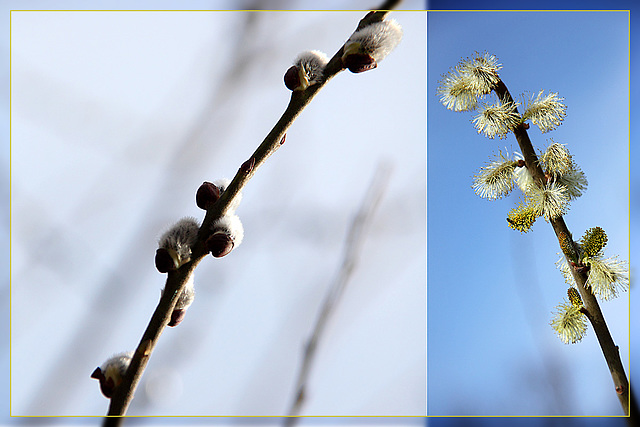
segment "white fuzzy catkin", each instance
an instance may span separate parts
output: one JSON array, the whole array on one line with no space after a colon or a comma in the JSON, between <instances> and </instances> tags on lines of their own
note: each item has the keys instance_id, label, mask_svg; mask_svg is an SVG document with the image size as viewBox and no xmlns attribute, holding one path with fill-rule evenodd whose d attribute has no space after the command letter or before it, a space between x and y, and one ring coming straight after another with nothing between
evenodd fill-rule
<instances>
[{"instance_id":1,"label":"white fuzzy catkin","mask_svg":"<svg viewBox=\"0 0 640 427\"><path fill-rule=\"evenodd\" d=\"M220 178L212 182L219 188L221 193L226 189L231 182L231 180L227 178Z\"/></svg>"},{"instance_id":2,"label":"white fuzzy catkin","mask_svg":"<svg viewBox=\"0 0 640 427\"><path fill-rule=\"evenodd\" d=\"M175 309L186 309L193 303L195 296L195 290L193 284L193 279L190 279L191 286L188 284L181 294L176 304Z\"/></svg>"},{"instance_id":3,"label":"white fuzzy catkin","mask_svg":"<svg viewBox=\"0 0 640 427\"><path fill-rule=\"evenodd\" d=\"M317 50L312 50L303 52L297 56L294 64L298 69L300 80L300 89L304 90L309 86L318 83L322 80L323 71L329 59L325 53Z\"/></svg>"},{"instance_id":4,"label":"white fuzzy catkin","mask_svg":"<svg viewBox=\"0 0 640 427\"><path fill-rule=\"evenodd\" d=\"M111 357L100 366L100 368L106 378L114 378L115 385L117 386L126 372L128 368L131 361L133 355L133 351L128 351L117 354Z\"/></svg>"},{"instance_id":5,"label":"white fuzzy catkin","mask_svg":"<svg viewBox=\"0 0 640 427\"><path fill-rule=\"evenodd\" d=\"M189 307L193 303L195 296L194 279L194 275L192 272L187 279L187 282L175 305L174 310L181 309L185 309ZM164 293L164 287L161 292Z\"/></svg>"},{"instance_id":6,"label":"white fuzzy catkin","mask_svg":"<svg viewBox=\"0 0 640 427\"><path fill-rule=\"evenodd\" d=\"M184 288L177 300L169 321L167 326L174 327L181 323L185 315L186 311L193 302L195 298L194 276L193 271L188 277ZM160 293L164 294L164 287Z\"/></svg>"},{"instance_id":7,"label":"white fuzzy catkin","mask_svg":"<svg viewBox=\"0 0 640 427\"><path fill-rule=\"evenodd\" d=\"M221 178L214 181L213 180L213 184L217 186L220 190L221 195L227 188L231 182L231 180L227 178ZM242 192L238 192L238 193L230 205L229 204L228 212L232 214L237 210L242 199Z\"/></svg>"},{"instance_id":8,"label":"white fuzzy catkin","mask_svg":"<svg viewBox=\"0 0 640 427\"><path fill-rule=\"evenodd\" d=\"M113 394L116 388L120 385L132 359L133 353L134 352L130 351L117 354L111 357L95 370L91 377L98 379L100 383L100 387L102 392L105 396L110 398Z\"/></svg>"},{"instance_id":9,"label":"white fuzzy catkin","mask_svg":"<svg viewBox=\"0 0 640 427\"><path fill-rule=\"evenodd\" d=\"M403 32L401 27L394 19L389 19L369 25L353 33L345 44L344 51L344 56L354 53L361 53L370 55L377 62L382 60L398 45L402 38Z\"/></svg>"},{"instance_id":10,"label":"white fuzzy catkin","mask_svg":"<svg viewBox=\"0 0 640 427\"><path fill-rule=\"evenodd\" d=\"M222 217L213 223L212 228L213 233L223 232L232 238L234 243L233 244L235 249L240 245L243 239L244 235L244 229L239 217L234 214L226 215Z\"/></svg>"},{"instance_id":11,"label":"white fuzzy catkin","mask_svg":"<svg viewBox=\"0 0 640 427\"><path fill-rule=\"evenodd\" d=\"M197 240L199 225L198 221L194 218L190 217L186 217L181 219L176 223L161 236L159 240L159 247L166 249L171 256L174 262L175 268L179 267L190 260L191 254L191 248Z\"/></svg>"}]
</instances>

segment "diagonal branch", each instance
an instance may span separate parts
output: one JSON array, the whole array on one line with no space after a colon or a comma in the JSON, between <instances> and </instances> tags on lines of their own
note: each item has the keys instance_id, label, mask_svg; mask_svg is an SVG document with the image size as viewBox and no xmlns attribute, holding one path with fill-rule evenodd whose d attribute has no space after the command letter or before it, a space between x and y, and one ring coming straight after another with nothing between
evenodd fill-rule
<instances>
[{"instance_id":1,"label":"diagonal branch","mask_svg":"<svg viewBox=\"0 0 640 427\"><path fill-rule=\"evenodd\" d=\"M233 200L253 176L257 170L281 145L286 131L302 111L329 80L344 69L342 61L343 45L324 68L322 81L303 91L293 91L289 104L280 119L248 160L242 164L237 173L218 201L207 212L199 232L198 240L192 249L192 259L177 270L168 273L164 292L141 339L121 384L117 388L111 400L107 416L125 416L149 358L169 320L180 294L186 286L187 279L207 253L205 242L211 233L211 224L227 212ZM383 3L383 10L368 13L357 25L361 28L375 22L382 21L390 9L400 2L396 0L391 0ZM118 425L121 420L107 417L104 425Z\"/></svg>"},{"instance_id":2,"label":"diagonal branch","mask_svg":"<svg viewBox=\"0 0 640 427\"><path fill-rule=\"evenodd\" d=\"M588 277L587 273L570 268L587 312L586 314L593 327L610 371L618 397L624 411L625 415L629 415L630 396L629 391L629 383L619 355L618 347L614 342L595 296L585 285ZM536 182L544 184L545 180L544 172L540 166L534 149L524 125L520 124L513 130L520 148L525 159L526 167ZM561 235L571 236L563 217L559 217L549 220L557 237ZM494 88L499 99L514 102L505 84L500 79Z\"/></svg>"}]
</instances>

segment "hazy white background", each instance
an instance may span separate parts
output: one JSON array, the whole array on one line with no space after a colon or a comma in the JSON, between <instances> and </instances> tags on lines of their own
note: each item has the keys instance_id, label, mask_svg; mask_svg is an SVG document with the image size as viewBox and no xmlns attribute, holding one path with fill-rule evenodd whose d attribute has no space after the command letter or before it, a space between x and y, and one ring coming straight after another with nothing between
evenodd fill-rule
<instances>
[{"instance_id":1,"label":"hazy white background","mask_svg":"<svg viewBox=\"0 0 640 427\"><path fill-rule=\"evenodd\" d=\"M164 280L152 263L158 237L167 226L182 216L204 216L194 203L195 191L202 181L233 176L279 118L291 95L282 82L283 74L300 51L319 48L332 56L354 29L363 12L12 12L11 18L11 220L11 415L104 415L109 404L89 374L111 354L135 348L157 303ZM345 234L379 162L393 165L390 183L373 221L357 268L322 342L310 381L304 415L424 415L426 410L426 182L425 116L426 14L422 12L393 12L405 32L401 45L375 70L359 75L341 73L321 92L290 129L284 146L261 168L246 189L238 212L245 226L245 242L224 259L205 258L196 271L196 300L180 327L166 329L150 361L128 414L132 415L284 415L289 408L303 347L325 292L340 264ZM212 8L211 3L195 2L189 8ZM104 9L121 8L123 4L104 2ZM402 7L418 9L423 5L406 1ZM149 8L142 2L131 7Z\"/></svg>"}]
</instances>

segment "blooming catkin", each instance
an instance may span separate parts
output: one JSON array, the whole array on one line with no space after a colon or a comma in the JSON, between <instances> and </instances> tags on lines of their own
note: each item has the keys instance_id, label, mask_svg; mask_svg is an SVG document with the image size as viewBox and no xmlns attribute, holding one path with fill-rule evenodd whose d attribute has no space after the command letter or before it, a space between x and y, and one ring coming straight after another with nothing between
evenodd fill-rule
<instances>
[{"instance_id":1,"label":"blooming catkin","mask_svg":"<svg viewBox=\"0 0 640 427\"><path fill-rule=\"evenodd\" d=\"M566 111L567 107L560 101L564 101L564 98L559 97L557 93L550 93L543 97L543 90L541 90L534 99L534 96L527 100L523 116L523 120L530 120L533 124L538 126L543 133L553 130L559 126L566 116Z\"/></svg>"},{"instance_id":2,"label":"blooming catkin","mask_svg":"<svg viewBox=\"0 0 640 427\"><path fill-rule=\"evenodd\" d=\"M478 132L483 134L487 137L492 139L497 136L502 139L520 123L520 117L518 113L516 104L512 102L498 102L491 105L483 104L482 108L478 115L472 121Z\"/></svg>"},{"instance_id":3,"label":"blooming catkin","mask_svg":"<svg viewBox=\"0 0 640 427\"><path fill-rule=\"evenodd\" d=\"M535 211L538 216L543 216L547 222L549 221L563 215L567 212L569 199L568 193L566 187L559 185L554 182L548 182L547 184L541 187L533 186L528 196Z\"/></svg>"},{"instance_id":4,"label":"blooming catkin","mask_svg":"<svg viewBox=\"0 0 640 427\"><path fill-rule=\"evenodd\" d=\"M448 109L455 111L470 111L476 109L479 98L491 92L500 80L498 73L501 66L495 56L487 53L481 54L476 52L472 57L464 59L454 68L444 75L438 85L437 92L440 96L441 103Z\"/></svg>"},{"instance_id":5,"label":"blooming catkin","mask_svg":"<svg viewBox=\"0 0 640 427\"><path fill-rule=\"evenodd\" d=\"M509 158L508 154L504 154L500 151L490 163L482 167L474 176L473 190L481 197L493 200L498 199L510 193L514 185L514 170L517 163Z\"/></svg>"},{"instance_id":6,"label":"blooming catkin","mask_svg":"<svg viewBox=\"0 0 640 427\"><path fill-rule=\"evenodd\" d=\"M550 175L554 177L561 176L567 173L572 169L573 165L572 157L567 148L562 144L553 142L540 156L539 159L545 167L545 171Z\"/></svg>"},{"instance_id":7,"label":"blooming catkin","mask_svg":"<svg viewBox=\"0 0 640 427\"><path fill-rule=\"evenodd\" d=\"M562 303L556 307L556 311L550 323L551 326L555 331L558 336L564 344L576 343L582 340L587 330L587 323L586 316L582 313L581 308L572 301L571 303Z\"/></svg>"},{"instance_id":8,"label":"blooming catkin","mask_svg":"<svg viewBox=\"0 0 640 427\"><path fill-rule=\"evenodd\" d=\"M586 261L590 268L588 278L585 286L591 289L594 295L604 300L608 300L617 297L619 291L627 291L629 288L629 270L628 265L625 261L621 261L616 257L603 259L600 256Z\"/></svg>"}]
</instances>

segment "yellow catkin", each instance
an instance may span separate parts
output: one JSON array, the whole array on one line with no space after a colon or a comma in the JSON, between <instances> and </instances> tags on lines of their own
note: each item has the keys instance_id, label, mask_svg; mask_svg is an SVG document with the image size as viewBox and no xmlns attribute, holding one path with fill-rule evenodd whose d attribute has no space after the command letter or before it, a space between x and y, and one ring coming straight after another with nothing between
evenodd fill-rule
<instances>
[{"instance_id":1,"label":"yellow catkin","mask_svg":"<svg viewBox=\"0 0 640 427\"><path fill-rule=\"evenodd\" d=\"M575 307L582 307L583 303L578 291L576 288L570 287L567 292L569 300Z\"/></svg>"},{"instance_id":2,"label":"yellow catkin","mask_svg":"<svg viewBox=\"0 0 640 427\"><path fill-rule=\"evenodd\" d=\"M565 233L561 231L558 235L558 240L561 248L565 256L570 260L577 263L577 257L575 251L575 249L572 238Z\"/></svg>"},{"instance_id":3,"label":"yellow catkin","mask_svg":"<svg viewBox=\"0 0 640 427\"><path fill-rule=\"evenodd\" d=\"M604 230L600 227L594 227L587 230L582 238L581 245L582 243L582 249L584 256L591 257L595 257L606 245L608 239Z\"/></svg>"},{"instance_id":4,"label":"yellow catkin","mask_svg":"<svg viewBox=\"0 0 640 427\"><path fill-rule=\"evenodd\" d=\"M510 228L524 233L529 232L537 217L535 210L528 205L520 205L510 211L507 217L507 220Z\"/></svg>"}]
</instances>

